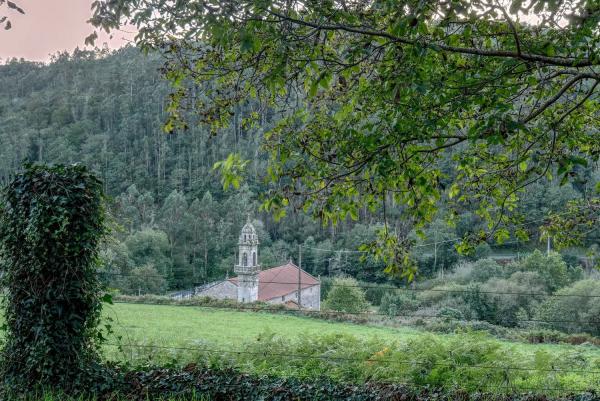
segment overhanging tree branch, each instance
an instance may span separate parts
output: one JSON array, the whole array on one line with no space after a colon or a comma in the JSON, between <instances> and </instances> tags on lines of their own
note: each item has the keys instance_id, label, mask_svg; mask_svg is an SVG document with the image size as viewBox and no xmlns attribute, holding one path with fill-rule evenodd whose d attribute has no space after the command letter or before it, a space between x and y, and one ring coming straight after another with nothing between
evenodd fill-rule
<instances>
[{"instance_id":1,"label":"overhanging tree branch","mask_svg":"<svg viewBox=\"0 0 600 401\"><path fill-rule=\"evenodd\" d=\"M418 40L400 37L379 30L341 24L320 24L291 17L268 9L269 13L283 20L289 21L295 24L307 26L321 30L334 31L342 31L369 36L385 38L394 42L414 46L422 46L434 50L442 50L454 53L466 54L490 57L494 57L520 59L526 61L542 63L546 65L553 66L572 67L577 68L600 65L600 61L595 61L588 58L584 59L580 59L569 57L551 57L539 54L523 53L505 50L492 50L454 46L451 46L443 43L429 42L425 39Z\"/></svg>"}]
</instances>

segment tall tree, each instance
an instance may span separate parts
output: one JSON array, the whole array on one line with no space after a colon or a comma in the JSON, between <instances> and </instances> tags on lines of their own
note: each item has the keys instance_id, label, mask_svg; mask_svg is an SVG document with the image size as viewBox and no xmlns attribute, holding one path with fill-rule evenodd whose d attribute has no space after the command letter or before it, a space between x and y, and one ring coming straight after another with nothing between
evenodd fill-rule
<instances>
[{"instance_id":1,"label":"tall tree","mask_svg":"<svg viewBox=\"0 0 600 401\"><path fill-rule=\"evenodd\" d=\"M195 199L189 207L190 222L191 220L190 228L192 232L194 250L193 255L193 265L196 266L196 254L195 249L199 247L201 254L201 261L202 270L199 278L205 281L208 277L209 263L209 254L215 249L216 243L216 228L218 216L216 204L213 200L211 193L208 191L203 195L202 200ZM196 273L194 271L194 278L198 278Z\"/></svg>"},{"instance_id":2,"label":"tall tree","mask_svg":"<svg viewBox=\"0 0 600 401\"><path fill-rule=\"evenodd\" d=\"M183 193L174 189L166 198L161 211L161 218L162 224L169 239L170 251L170 256L173 263L173 275L176 282L180 283L184 281L190 282L190 275L189 262L184 242L189 232L188 221L188 208L187 201Z\"/></svg>"}]
</instances>

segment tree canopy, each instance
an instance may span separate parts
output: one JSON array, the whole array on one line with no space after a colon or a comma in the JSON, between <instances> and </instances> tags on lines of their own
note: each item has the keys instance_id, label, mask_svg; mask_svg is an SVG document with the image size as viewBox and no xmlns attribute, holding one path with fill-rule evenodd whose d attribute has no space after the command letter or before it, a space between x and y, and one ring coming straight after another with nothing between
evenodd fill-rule
<instances>
[{"instance_id":1,"label":"tree canopy","mask_svg":"<svg viewBox=\"0 0 600 401\"><path fill-rule=\"evenodd\" d=\"M228 124L235 108L253 101L257 106L244 118L249 127L267 113L277 116L277 125L263 134L263 145L271 154L267 178L271 185L263 207L281 215L290 207L305 210L327 222L357 217L360 208L381 209L390 201L417 225L432 221L443 199L450 199L451 207L469 207L489 224L474 239L507 240L511 223L522 218L515 208L520 191L542 178L558 178L567 183L575 174L577 167L598 159L600 144L598 131L599 33L600 4L593 0L432 1L412 0L329 1L261 0L188 1L136 0L101 0L94 2L92 24L110 31L126 23L138 26L137 43L147 49L161 51L166 58L164 73L174 85L166 131L188 127L187 111L194 110L198 119L216 129ZM392 267L407 264L407 254L403 235L392 235L386 228L371 249ZM236 183L245 163L240 157L231 157L220 165L226 185ZM597 212L596 203L579 205Z\"/></svg>"}]
</instances>

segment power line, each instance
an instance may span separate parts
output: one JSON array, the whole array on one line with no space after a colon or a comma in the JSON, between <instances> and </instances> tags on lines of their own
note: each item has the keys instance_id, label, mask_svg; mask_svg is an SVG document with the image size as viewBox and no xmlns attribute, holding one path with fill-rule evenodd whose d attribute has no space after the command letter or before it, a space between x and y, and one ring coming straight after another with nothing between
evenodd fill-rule
<instances>
[{"instance_id":1,"label":"power line","mask_svg":"<svg viewBox=\"0 0 600 401\"><path fill-rule=\"evenodd\" d=\"M555 298L569 298L573 297L582 298L600 298L600 295L578 294L554 294L530 292L489 291L485 290L463 290L459 289L427 288L396 287L380 285L351 285L330 283L331 288L332 287L370 289L374 289L395 291L418 292L430 292L451 293L474 294L505 295L538 297ZM261 283L266 284L297 285L299 282L271 281L261 281ZM116 273L99 273L111 276L131 277L130 276L140 277L136 275ZM164 277L160 275L145 275L142 277ZM185 291L194 291L192 290L182 290Z\"/></svg>"}]
</instances>

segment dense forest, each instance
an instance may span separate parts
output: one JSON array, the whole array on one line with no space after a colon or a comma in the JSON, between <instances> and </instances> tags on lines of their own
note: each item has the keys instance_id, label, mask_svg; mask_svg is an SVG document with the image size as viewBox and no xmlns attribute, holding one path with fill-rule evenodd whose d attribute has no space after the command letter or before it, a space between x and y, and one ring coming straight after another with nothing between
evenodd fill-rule
<instances>
[{"instance_id":1,"label":"dense forest","mask_svg":"<svg viewBox=\"0 0 600 401\"><path fill-rule=\"evenodd\" d=\"M300 213L290 213L280 221L259 210L260 196L267 189L262 178L266 173L266 157L261 149L261 133L269 128L271 121L268 111L261 118L260 127L247 128L243 123L247 110L236 110L231 126L214 135L199 124L184 131L167 134L163 131L170 88L160 74L161 60L156 56L144 56L135 48L129 47L113 53L76 51L72 54L57 54L49 65L13 59L0 66L0 182L5 185L24 162L82 163L92 168L103 181L108 198L112 233L103 250L103 267L113 286L126 293L149 292L159 293L216 279L232 273L238 233L249 215L254 221L260 235L260 263L266 267L297 257L302 244L302 267L316 275L348 274L365 281L380 282L397 279L385 276L382 265L356 252L360 244L372 240L383 219L381 214L362 211L356 220L325 226ZM512 254L547 246L539 241L539 226L548 212L560 212L568 201L588 196L600 178L598 166L580 167L570 184L539 182L532 184L521 196L521 207L527 217L525 225L531 238L523 244L511 239L503 245L485 244L479 246L473 258L499 254ZM451 270L460 257L455 250L455 239L482 227L481 221L466 209L454 228L447 226L441 215L425 231L426 238L416 238L414 257L419 261L420 277L431 277L443 270ZM225 191L213 165L235 151L251 161L244 182L238 190ZM590 231L581 249L564 251L565 258L594 251L600 241L600 228ZM410 232L410 224L398 218L394 205L390 203L385 217L395 229Z\"/></svg>"}]
</instances>

